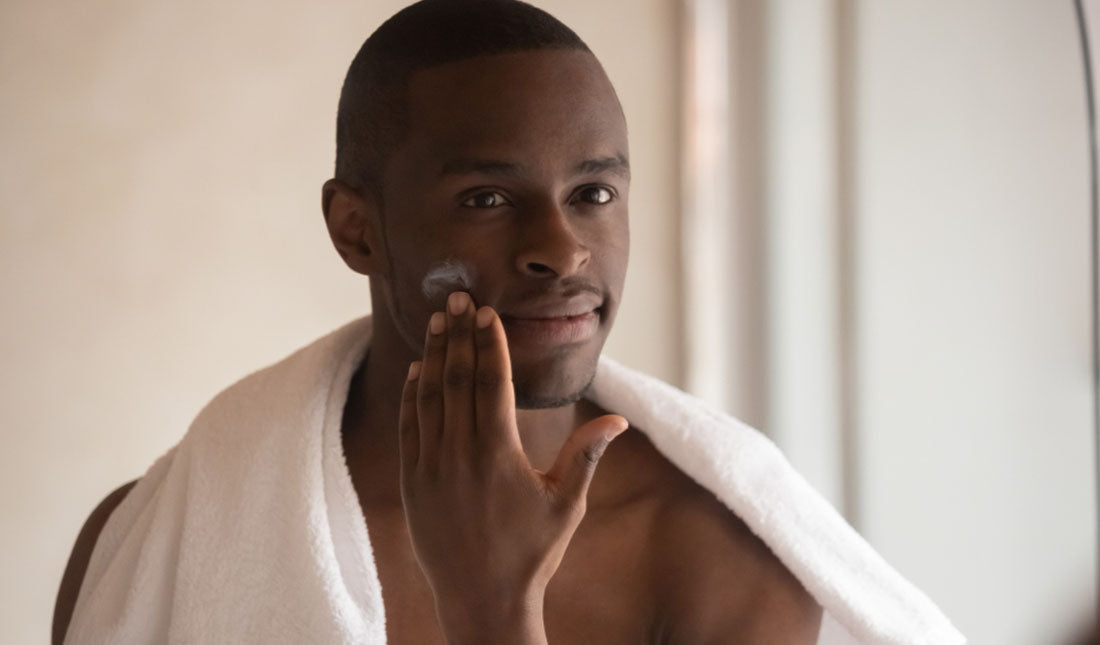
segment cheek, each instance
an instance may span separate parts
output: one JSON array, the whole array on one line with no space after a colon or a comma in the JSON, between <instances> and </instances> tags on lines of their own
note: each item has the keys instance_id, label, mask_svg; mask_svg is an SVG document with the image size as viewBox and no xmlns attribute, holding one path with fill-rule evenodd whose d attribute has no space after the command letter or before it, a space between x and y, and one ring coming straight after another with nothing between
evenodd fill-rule
<instances>
[{"instance_id":1,"label":"cheek","mask_svg":"<svg viewBox=\"0 0 1100 645\"><path fill-rule=\"evenodd\" d=\"M420 290L425 299L432 304L444 302L451 292L460 290L470 292L476 291L478 272L472 264L458 257L451 257L432 264L424 274L420 281Z\"/></svg>"},{"instance_id":2,"label":"cheek","mask_svg":"<svg viewBox=\"0 0 1100 645\"><path fill-rule=\"evenodd\" d=\"M624 216L623 222L621 226L622 230L620 239L621 241L621 261L622 269L624 273L629 260L630 244L630 238L629 219Z\"/></svg>"},{"instance_id":3,"label":"cheek","mask_svg":"<svg viewBox=\"0 0 1100 645\"><path fill-rule=\"evenodd\" d=\"M629 259L630 244L628 219L624 216L611 222L602 230L598 243L598 251L595 255L599 258L600 265L610 283L621 288L625 275Z\"/></svg>"}]
</instances>

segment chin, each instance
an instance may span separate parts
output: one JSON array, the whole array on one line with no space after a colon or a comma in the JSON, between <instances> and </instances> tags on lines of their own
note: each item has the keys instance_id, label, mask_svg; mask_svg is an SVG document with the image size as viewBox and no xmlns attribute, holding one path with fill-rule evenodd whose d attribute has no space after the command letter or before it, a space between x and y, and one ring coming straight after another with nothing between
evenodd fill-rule
<instances>
[{"instance_id":1,"label":"chin","mask_svg":"<svg viewBox=\"0 0 1100 645\"><path fill-rule=\"evenodd\" d=\"M594 356L575 357L574 360L554 360L542 361L533 365L513 365L513 379L515 390L516 407L520 409L542 409L563 407L577 402L584 396L595 377L599 355L598 351Z\"/></svg>"}]
</instances>

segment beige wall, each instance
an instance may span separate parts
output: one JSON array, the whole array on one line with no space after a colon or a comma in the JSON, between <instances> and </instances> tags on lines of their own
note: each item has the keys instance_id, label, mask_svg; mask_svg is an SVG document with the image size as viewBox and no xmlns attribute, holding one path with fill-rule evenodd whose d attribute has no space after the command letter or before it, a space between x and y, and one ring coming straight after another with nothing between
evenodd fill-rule
<instances>
[{"instance_id":1,"label":"beige wall","mask_svg":"<svg viewBox=\"0 0 1100 645\"><path fill-rule=\"evenodd\" d=\"M0 617L5 642L42 642L48 632L54 594L73 539L89 510L112 488L137 475L179 438L198 408L221 387L368 309L367 283L347 270L329 246L319 210L319 186L332 169L335 105L343 73L363 38L402 2L331 2L307 5L236 2L152 3L124 0L91 3L14 0L0 7L0 297L4 303L0 353L0 419L4 442L0 457L0 496L5 526L0 543ZM631 129L633 259L623 310L607 351L628 363L674 381L679 375L676 281L675 3L659 0L634 1L628 13L615 3L559 0L540 3L578 30L602 59L621 95Z\"/></svg>"}]
</instances>

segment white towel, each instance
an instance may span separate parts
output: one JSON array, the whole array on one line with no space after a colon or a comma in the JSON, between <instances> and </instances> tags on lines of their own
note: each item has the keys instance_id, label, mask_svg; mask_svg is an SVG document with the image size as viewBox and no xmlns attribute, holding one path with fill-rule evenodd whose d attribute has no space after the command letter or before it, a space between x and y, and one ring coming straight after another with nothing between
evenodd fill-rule
<instances>
[{"instance_id":1,"label":"white towel","mask_svg":"<svg viewBox=\"0 0 1100 645\"><path fill-rule=\"evenodd\" d=\"M363 317L226 389L202 410L181 442L155 463L112 514L94 548L65 643L385 643L385 619L380 586L363 515L342 453L341 420L351 377L364 356L370 337L370 319ZM966 642L929 599L888 566L790 466L770 441L749 427L656 380L602 357L592 391L594 402L636 423L671 462L713 492L774 551L827 612L820 641L944 645Z\"/></svg>"}]
</instances>

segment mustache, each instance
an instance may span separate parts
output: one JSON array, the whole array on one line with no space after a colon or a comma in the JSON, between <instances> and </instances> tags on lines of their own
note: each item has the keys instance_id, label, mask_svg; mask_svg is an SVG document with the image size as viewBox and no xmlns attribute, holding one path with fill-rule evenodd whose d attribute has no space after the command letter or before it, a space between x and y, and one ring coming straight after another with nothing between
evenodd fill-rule
<instances>
[{"instance_id":1,"label":"mustache","mask_svg":"<svg viewBox=\"0 0 1100 645\"><path fill-rule=\"evenodd\" d=\"M502 310L525 302L555 298L563 299L573 297L583 293L590 293L599 297L601 301L605 301L606 291L595 283L585 278L577 276L573 276L561 279L549 281L530 286L520 291L512 293L496 305Z\"/></svg>"},{"instance_id":2,"label":"mustache","mask_svg":"<svg viewBox=\"0 0 1100 645\"><path fill-rule=\"evenodd\" d=\"M421 293L433 309L442 310L450 293L457 291L464 291L470 294L477 306L492 305L498 312L536 301L565 300L583 294L593 294L603 302L606 298L606 291L597 283L584 276L572 276L556 279L544 279L521 284L518 288L506 289L495 302L491 302L481 294L475 269L453 257L433 265L421 281Z\"/></svg>"}]
</instances>

